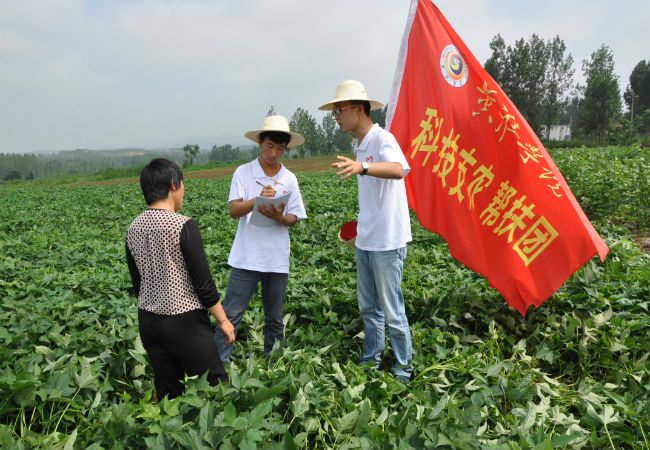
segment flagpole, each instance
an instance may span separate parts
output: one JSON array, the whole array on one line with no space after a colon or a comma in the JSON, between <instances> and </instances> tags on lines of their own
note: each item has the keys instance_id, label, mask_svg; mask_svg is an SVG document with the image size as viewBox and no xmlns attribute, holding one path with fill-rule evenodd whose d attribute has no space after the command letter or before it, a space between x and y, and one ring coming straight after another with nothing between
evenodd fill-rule
<instances>
[{"instance_id":1,"label":"flagpole","mask_svg":"<svg viewBox=\"0 0 650 450\"><path fill-rule=\"evenodd\" d=\"M387 110L385 124L385 129L390 131L390 127L399 95L408 49L408 41L411 29L418 5L418 0L411 0L408 16L401 44L390 94L387 105Z\"/></svg>"}]
</instances>

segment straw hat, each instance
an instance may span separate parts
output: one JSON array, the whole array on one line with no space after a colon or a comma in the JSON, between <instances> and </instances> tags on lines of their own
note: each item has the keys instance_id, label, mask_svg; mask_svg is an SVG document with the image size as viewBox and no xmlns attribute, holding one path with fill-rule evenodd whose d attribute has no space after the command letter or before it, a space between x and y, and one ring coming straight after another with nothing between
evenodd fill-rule
<instances>
[{"instance_id":1,"label":"straw hat","mask_svg":"<svg viewBox=\"0 0 650 450\"><path fill-rule=\"evenodd\" d=\"M354 100L369 101L371 110L382 108L384 104L378 101L369 99L364 86L361 82L354 80L345 80L337 86L334 99L318 108L321 110L334 110L334 104L338 102Z\"/></svg>"},{"instance_id":2,"label":"straw hat","mask_svg":"<svg viewBox=\"0 0 650 450\"><path fill-rule=\"evenodd\" d=\"M261 130L252 130L245 133L245 137L259 144L259 135L263 132L271 131L287 133L291 136L290 140L286 147L295 147L303 144L305 140L303 136L297 133L290 131L288 122L285 117L278 115L271 116L266 116Z\"/></svg>"}]
</instances>

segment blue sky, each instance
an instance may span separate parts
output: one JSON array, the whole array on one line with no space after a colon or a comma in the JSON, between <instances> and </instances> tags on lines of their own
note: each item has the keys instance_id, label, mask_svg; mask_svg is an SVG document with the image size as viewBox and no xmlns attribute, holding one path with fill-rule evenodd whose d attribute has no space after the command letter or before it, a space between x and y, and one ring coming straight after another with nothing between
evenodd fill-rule
<instances>
[{"instance_id":1,"label":"blue sky","mask_svg":"<svg viewBox=\"0 0 650 450\"><path fill-rule=\"evenodd\" d=\"M403 0L329 0L325 2L290 0L257 1L247 0L140 0L136 1L44 0L16 1L0 0L0 152L27 152L81 148L168 147L197 142L204 146L226 143L245 143L244 131L258 128L270 106L288 118L301 106L320 120L323 114L316 109L332 97L337 83L345 79L363 80L371 98L387 101L410 2ZM437 0L437 6L482 64L490 55L489 42L499 32L509 45L534 33L547 40L560 35L575 60L576 81L582 81L582 62L604 43L613 51L621 90L625 90L631 70L641 60L650 58L650 4L647 0L545 1Z\"/></svg>"}]
</instances>

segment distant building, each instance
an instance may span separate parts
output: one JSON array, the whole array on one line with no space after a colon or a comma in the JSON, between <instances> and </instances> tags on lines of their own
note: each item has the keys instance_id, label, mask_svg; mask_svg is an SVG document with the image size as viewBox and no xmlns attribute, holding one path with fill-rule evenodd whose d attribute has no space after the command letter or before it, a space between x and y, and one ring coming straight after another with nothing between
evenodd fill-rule
<instances>
[{"instance_id":1,"label":"distant building","mask_svg":"<svg viewBox=\"0 0 650 450\"><path fill-rule=\"evenodd\" d=\"M550 133L547 137L546 126L542 126L542 132L541 137L548 140L553 141L569 141L571 137L571 132L570 125L551 125Z\"/></svg>"}]
</instances>

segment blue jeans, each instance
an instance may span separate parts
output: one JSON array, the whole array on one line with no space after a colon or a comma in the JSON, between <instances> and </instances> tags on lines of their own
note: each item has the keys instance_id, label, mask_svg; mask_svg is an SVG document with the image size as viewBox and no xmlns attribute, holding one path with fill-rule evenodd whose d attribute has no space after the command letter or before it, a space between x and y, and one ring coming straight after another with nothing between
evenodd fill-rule
<instances>
[{"instance_id":1,"label":"blue jeans","mask_svg":"<svg viewBox=\"0 0 650 450\"><path fill-rule=\"evenodd\" d=\"M405 313L404 299L401 288L401 283L403 271L403 264L407 251L406 246L395 250L383 251L367 251L356 248L357 272L357 289L360 314L364 323L364 343L361 364L370 363L379 364L385 347L385 326L387 326L389 339L396 358L396 363L392 370L393 375L411 376L412 368L412 343L408 320Z\"/></svg>"},{"instance_id":2,"label":"blue jeans","mask_svg":"<svg viewBox=\"0 0 650 450\"><path fill-rule=\"evenodd\" d=\"M264 351L267 353L271 351L276 340L282 340L284 336L283 311L289 274L283 273L259 272L232 267L223 305L226 315L233 325L236 335L244 314L260 282L262 287L262 298L265 314L264 337ZM216 329L215 339L219 348L219 353L222 361L229 362L233 344L226 344L224 336L220 329Z\"/></svg>"}]
</instances>

